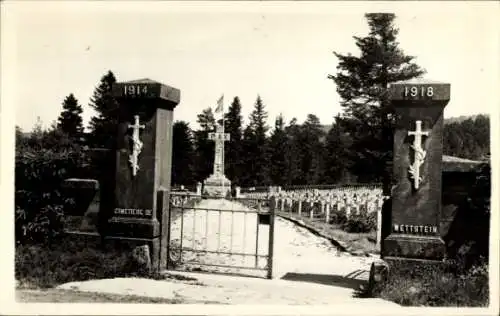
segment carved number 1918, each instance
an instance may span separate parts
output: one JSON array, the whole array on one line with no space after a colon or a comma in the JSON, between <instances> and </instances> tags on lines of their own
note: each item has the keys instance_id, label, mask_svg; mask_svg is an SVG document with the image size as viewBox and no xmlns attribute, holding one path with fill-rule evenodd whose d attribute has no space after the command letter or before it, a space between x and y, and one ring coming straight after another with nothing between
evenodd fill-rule
<instances>
[{"instance_id":1,"label":"carved number 1918","mask_svg":"<svg viewBox=\"0 0 500 316\"><path fill-rule=\"evenodd\" d=\"M405 87L404 94L405 97L411 96L412 97L420 96L423 97L427 96L428 97L432 97L434 94L433 87L420 87L413 86L415 87Z\"/></svg>"}]
</instances>

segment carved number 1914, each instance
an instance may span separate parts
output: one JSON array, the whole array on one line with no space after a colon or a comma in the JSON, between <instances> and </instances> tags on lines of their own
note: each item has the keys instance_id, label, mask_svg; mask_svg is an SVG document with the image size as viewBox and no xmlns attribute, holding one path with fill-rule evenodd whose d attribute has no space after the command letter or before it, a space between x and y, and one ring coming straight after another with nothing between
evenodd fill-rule
<instances>
[{"instance_id":1,"label":"carved number 1914","mask_svg":"<svg viewBox=\"0 0 500 316\"><path fill-rule=\"evenodd\" d=\"M433 87L419 87L413 86L415 87L405 87L404 94L405 97L412 96L410 97L415 97L419 96L423 97L427 96L428 97L432 97L434 94Z\"/></svg>"},{"instance_id":2,"label":"carved number 1914","mask_svg":"<svg viewBox=\"0 0 500 316\"><path fill-rule=\"evenodd\" d=\"M147 94L148 90L147 91L147 86L135 85L125 85L124 88L124 95L132 95L130 96L139 95L143 95Z\"/></svg>"}]
</instances>

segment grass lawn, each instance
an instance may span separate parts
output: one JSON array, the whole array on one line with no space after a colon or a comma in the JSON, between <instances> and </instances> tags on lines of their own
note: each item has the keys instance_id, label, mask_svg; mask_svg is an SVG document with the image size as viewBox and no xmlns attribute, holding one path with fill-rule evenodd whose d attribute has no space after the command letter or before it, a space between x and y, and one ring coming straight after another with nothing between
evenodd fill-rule
<instances>
[{"instance_id":1,"label":"grass lawn","mask_svg":"<svg viewBox=\"0 0 500 316\"><path fill-rule=\"evenodd\" d=\"M132 295L120 295L89 292L84 292L56 289L44 289L34 290L18 289L16 292L16 301L22 303L153 303L176 304L188 304L194 302L189 302L183 299L172 299L158 298L144 297Z\"/></svg>"},{"instance_id":2,"label":"grass lawn","mask_svg":"<svg viewBox=\"0 0 500 316\"><path fill-rule=\"evenodd\" d=\"M172 299L163 298L145 297L133 295L122 295L101 293L89 292L85 292L57 289L16 289L16 301L20 303L139 303L150 304L154 303L159 304L221 304L220 302L200 301L190 300L183 298L170 298Z\"/></svg>"}]
</instances>

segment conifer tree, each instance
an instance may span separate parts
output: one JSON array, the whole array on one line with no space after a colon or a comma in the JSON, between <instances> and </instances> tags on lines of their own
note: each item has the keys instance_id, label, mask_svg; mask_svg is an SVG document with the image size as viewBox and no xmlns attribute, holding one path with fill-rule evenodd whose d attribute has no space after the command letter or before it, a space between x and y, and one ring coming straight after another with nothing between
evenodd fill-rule
<instances>
[{"instance_id":1,"label":"conifer tree","mask_svg":"<svg viewBox=\"0 0 500 316\"><path fill-rule=\"evenodd\" d=\"M348 150L351 146L351 140L341 123L342 123L340 116L336 116L334 123L328 133L326 138L325 153L325 182L331 184L350 182L349 172L350 166L350 159Z\"/></svg>"},{"instance_id":2,"label":"conifer tree","mask_svg":"<svg viewBox=\"0 0 500 316\"><path fill-rule=\"evenodd\" d=\"M89 136L91 145L95 147L106 148L113 148L118 121L118 104L112 93L112 85L117 81L114 75L111 71L108 71L101 79L99 84L94 91L93 95L90 100L90 106L96 111L97 115L91 118L90 123L90 134Z\"/></svg>"},{"instance_id":3,"label":"conifer tree","mask_svg":"<svg viewBox=\"0 0 500 316\"><path fill-rule=\"evenodd\" d=\"M285 149L287 142L287 136L285 132L285 123L284 118L281 113L276 119L274 129L270 138L270 176L273 185L278 185L282 186L286 184L286 155L287 153Z\"/></svg>"},{"instance_id":4,"label":"conifer tree","mask_svg":"<svg viewBox=\"0 0 500 316\"><path fill-rule=\"evenodd\" d=\"M255 146L255 136L253 131L250 125L247 125L243 132L242 147L242 151L244 152L244 156L242 158L242 163L244 172L242 172L240 180L241 186L246 187L259 186L259 184L254 176L254 171L255 173L257 163L254 157L256 149Z\"/></svg>"},{"instance_id":5,"label":"conifer tree","mask_svg":"<svg viewBox=\"0 0 500 316\"><path fill-rule=\"evenodd\" d=\"M260 96L258 96L255 103L254 108L250 115L249 124L246 130L244 141L246 145L245 158L246 156L245 170L249 170L250 167L252 171L252 179L251 181L253 186L264 186L270 184L269 169L269 150L268 141L266 134L269 128L267 125L267 112Z\"/></svg>"},{"instance_id":6,"label":"conifer tree","mask_svg":"<svg viewBox=\"0 0 500 316\"><path fill-rule=\"evenodd\" d=\"M304 184L318 184L322 181L323 175L323 156L324 147L322 141L324 137L324 133L318 117L313 114L308 114L306 120L301 128L301 133L300 137L302 145L301 148L302 152L301 159L301 170L304 177Z\"/></svg>"},{"instance_id":7,"label":"conifer tree","mask_svg":"<svg viewBox=\"0 0 500 316\"><path fill-rule=\"evenodd\" d=\"M173 126L172 162L172 184L177 185L189 185L194 184L194 148L192 136L192 133L189 127L189 124L183 121L176 121Z\"/></svg>"},{"instance_id":8,"label":"conifer tree","mask_svg":"<svg viewBox=\"0 0 500 316\"><path fill-rule=\"evenodd\" d=\"M62 105L63 109L58 118L57 128L64 133L71 139L79 139L83 134L83 121L81 115L83 112L81 105L79 105L77 100L71 92L64 100Z\"/></svg>"},{"instance_id":9,"label":"conifer tree","mask_svg":"<svg viewBox=\"0 0 500 316\"><path fill-rule=\"evenodd\" d=\"M287 185L294 185L305 184L304 177L301 169L302 155L302 151L301 149L302 145L301 128L297 123L297 119L293 118L285 129L285 132L287 136L287 140L285 148L286 182Z\"/></svg>"},{"instance_id":10,"label":"conifer tree","mask_svg":"<svg viewBox=\"0 0 500 316\"><path fill-rule=\"evenodd\" d=\"M225 115L225 133L230 133L230 141L225 143L225 173L228 178L233 184L238 185L240 184L240 180L243 167L242 164L242 125L241 106L239 98L236 96L230 106L227 113Z\"/></svg>"},{"instance_id":11,"label":"conifer tree","mask_svg":"<svg viewBox=\"0 0 500 316\"><path fill-rule=\"evenodd\" d=\"M414 57L405 55L397 41L398 30L394 25L395 15L388 13L369 13L365 15L368 22L369 34L364 37L354 37L357 46L361 52L359 58L350 54L344 55L334 52L339 61L336 75L329 76L336 84L344 112L343 119L344 125L352 140L353 145L350 150L353 163L352 169L361 181L384 181L384 192L388 195L392 156L392 146L394 119L394 112L389 101L388 90L389 83L421 76L425 72L417 64L413 63Z\"/></svg>"},{"instance_id":12,"label":"conifer tree","mask_svg":"<svg viewBox=\"0 0 500 316\"><path fill-rule=\"evenodd\" d=\"M208 139L208 134L215 131L215 120L213 112L211 108L207 108L197 115L197 122L200 126L200 129L194 132L196 156L195 161L195 172L197 181L202 182L212 174L214 158L215 146L214 142Z\"/></svg>"}]
</instances>

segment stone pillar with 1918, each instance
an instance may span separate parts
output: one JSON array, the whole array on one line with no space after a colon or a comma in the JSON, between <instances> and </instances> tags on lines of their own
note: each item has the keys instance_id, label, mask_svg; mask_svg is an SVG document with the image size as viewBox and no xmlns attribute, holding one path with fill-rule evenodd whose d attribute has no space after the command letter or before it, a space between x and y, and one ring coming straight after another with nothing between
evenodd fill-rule
<instances>
[{"instance_id":1,"label":"stone pillar with 1918","mask_svg":"<svg viewBox=\"0 0 500 316\"><path fill-rule=\"evenodd\" d=\"M393 171L394 185L391 192L392 206L390 217L390 234L383 239L382 255L383 259L393 259L442 260L445 254L445 245L440 234L441 192L443 141L443 111L450 98L450 84L415 79L391 84L389 88L391 100L395 110L396 124L394 135L393 160Z\"/></svg>"}]
</instances>

